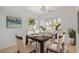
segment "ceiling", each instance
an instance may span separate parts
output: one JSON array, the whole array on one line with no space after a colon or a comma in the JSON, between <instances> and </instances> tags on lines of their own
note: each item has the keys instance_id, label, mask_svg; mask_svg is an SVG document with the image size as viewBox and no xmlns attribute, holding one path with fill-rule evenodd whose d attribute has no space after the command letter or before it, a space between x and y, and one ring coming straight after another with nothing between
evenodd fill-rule
<instances>
[{"instance_id":1,"label":"ceiling","mask_svg":"<svg viewBox=\"0 0 79 59\"><path fill-rule=\"evenodd\" d=\"M45 13L49 14L47 13L53 13L54 12L67 10L69 8L73 8L75 6L44 6L46 7L46 11L44 12L41 10L39 9L43 6L13 6L15 7L11 6L6 6L4 7L8 9L15 10L16 11L24 14L25 12L29 12L34 13L40 15L38 14L42 15L40 14L47 14ZM79 7L77 7L78 8L79 10ZM1 8L3 8L2 6ZM20 12L20 10L21 10L21 11Z\"/></svg>"},{"instance_id":2,"label":"ceiling","mask_svg":"<svg viewBox=\"0 0 79 59\"><path fill-rule=\"evenodd\" d=\"M43 6L29 6L25 7L25 8L35 13L39 14L43 14L55 12L68 9L69 8L73 8L75 6L44 6L46 7L46 11L44 12L41 10L39 9Z\"/></svg>"},{"instance_id":3,"label":"ceiling","mask_svg":"<svg viewBox=\"0 0 79 59\"><path fill-rule=\"evenodd\" d=\"M60 8L62 7L54 6L46 6L46 11L42 12L44 11L40 10L41 6L28 6L30 7L24 7L28 9L29 9L29 10L34 12L38 14L41 14L50 13L59 9Z\"/></svg>"}]
</instances>

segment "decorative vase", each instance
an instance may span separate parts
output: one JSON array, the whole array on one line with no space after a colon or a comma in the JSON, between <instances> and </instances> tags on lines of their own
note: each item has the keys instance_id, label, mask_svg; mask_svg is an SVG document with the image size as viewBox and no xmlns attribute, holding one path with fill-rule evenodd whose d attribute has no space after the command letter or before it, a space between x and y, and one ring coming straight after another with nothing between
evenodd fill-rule
<instances>
[{"instance_id":1,"label":"decorative vase","mask_svg":"<svg viewBox=\"0 0 79 59\"><path fill-rule=\"evenodd\" d=\"M72 38L70 38L70 44L73 45L74 45L74 39Z\"/></svg>"},{"instance_id":2,"label":"decorative vase","mask_svg":"<svg viewBox=\"0 0 79 59\"><path fill-rule=\"evenodd\" d=\"M72 45L76 45L76 38L70 38L70 44Z\"/></svg>"}]
</instances>

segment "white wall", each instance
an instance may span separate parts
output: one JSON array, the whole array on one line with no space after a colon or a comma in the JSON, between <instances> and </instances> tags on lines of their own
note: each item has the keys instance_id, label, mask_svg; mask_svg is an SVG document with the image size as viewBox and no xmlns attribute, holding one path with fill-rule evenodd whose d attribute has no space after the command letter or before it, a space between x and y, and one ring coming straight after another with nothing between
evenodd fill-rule
<instances>
[{"instance_id":1,"label":"white wall","mask_svg":"<svg viewBox=\"0 0 79 59\"><path fill-rule=\"evenodd\" d=\"M26 10L22 8L24 7L0 7L0 48L5 48L12 45L16 43L16 41L15 34L19 34L24 35L26 34L27 26L27 21L29 17L32 17L36 18L36 14L35 14L32 12L26 9ZM18 16L22 18L22 28L6 28L6 16Z\"/></svg>"}]
</instances>

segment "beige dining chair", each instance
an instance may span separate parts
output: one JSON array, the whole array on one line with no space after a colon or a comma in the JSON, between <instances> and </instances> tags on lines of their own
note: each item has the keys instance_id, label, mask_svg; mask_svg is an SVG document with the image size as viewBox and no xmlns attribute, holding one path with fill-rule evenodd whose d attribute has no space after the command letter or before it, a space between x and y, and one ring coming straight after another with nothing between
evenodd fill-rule
<instances>
[{"instance_id":1,"label":"beige dining chair","mask_svg":"<svg viewBox=\"0 0 79 59\"><path fill-rule=\"evenodd\" d=\"M62 48L61 43L61 39L62 41L63 37L64 36L60 35L58 41L58 43L57 44L53 43L49 44L47 48L46 52L51 51L56 53L60 53Z\"/></svg>"},{"instance_id":2,"label":"beige dining chair","mask_svg":"<svg viewBox=\"0 0 79 59\"><path fill-rule=\"evenodd\" d=\"M58 43L58 38L55 39L54 37L53 42L54 43L58 44L56 43ZM62 44L64 42L65 34L65 32L62 33L63 37Z\"/></svg>"},{"instance_id":3,"label":"beige dining chair","mask_svg":"<svg viewBox=\"0 0 79 59\"><path fill-rule=\"evenodd\" d=\"M65 49L67 50L68 49L64 47L66 47L66 46L64 42L64 41L66 34L64 31L61 35L64 37L62 37L63 39L61 41L62 50L61 50L63 53ZM57 44L58 43L58 39L54 39L53 42L53 43Z\"/></svg>"},{"instance_id":4,"label":"beige dining chair","mask_svg":"<svg viewBox=\"0 0 79 59\"><path fill-rule=\"evenodd\" d=\"M23 43L23 37L17 36L16 34L17 45L18 53L29 53L36 52L36 49L31 45L30 44L26 45Z\"/></svg>"}]
</instances>

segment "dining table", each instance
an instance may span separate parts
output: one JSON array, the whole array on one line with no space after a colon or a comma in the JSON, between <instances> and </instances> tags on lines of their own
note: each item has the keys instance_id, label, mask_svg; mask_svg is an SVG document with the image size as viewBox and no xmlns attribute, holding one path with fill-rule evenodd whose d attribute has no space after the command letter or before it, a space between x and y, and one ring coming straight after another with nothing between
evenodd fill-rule
<instances>
[{"instance_id":1,"label":"dining table","mask_svg":"<svg viewBox=\"0 0 79 59\"><path fill-rule=\"evenodd\" d=\"M26 44L28 44L28 39L31 39L39 43L40 43L40 53L44 53L44 43L50 39L52 39L52 35L44 35L32 34L27 34L26 37Z\"/></svg>"}]
</instances>

